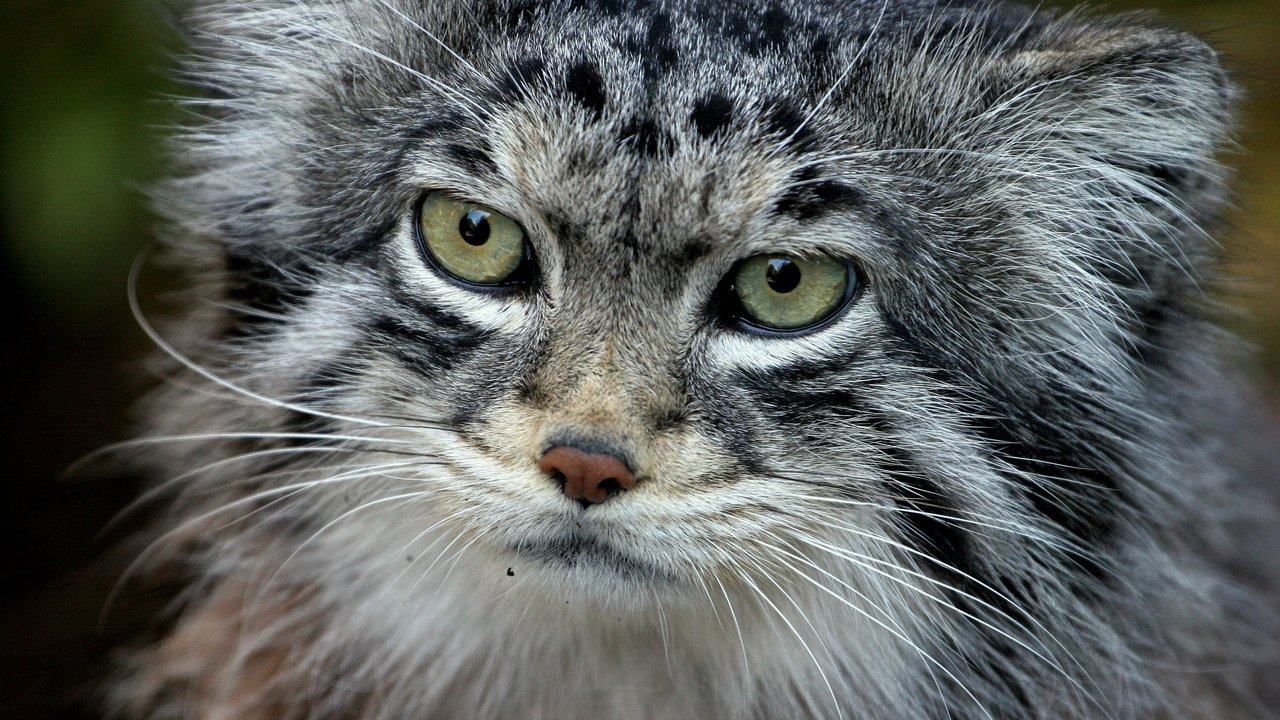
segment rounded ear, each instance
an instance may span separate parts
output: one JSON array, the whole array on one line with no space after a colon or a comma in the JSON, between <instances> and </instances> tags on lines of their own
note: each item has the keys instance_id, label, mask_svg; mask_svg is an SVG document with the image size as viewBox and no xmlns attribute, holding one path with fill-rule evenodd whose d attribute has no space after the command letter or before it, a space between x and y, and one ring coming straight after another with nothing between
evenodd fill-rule
<instances>
[{"instance_id":1,"label":"rounded ear","mask_svg":"<svg viewBox=\"0 0 1280 720\"><path fill-rule=\"evenodd\" d=\"M1141 24L1140 18L1123 17L1104 21L1060 21L1049 25L1025 46L992 65L1005 107L996 111L1021 125L1028 135L1024 140L1044 142L1095 166L1100 187L1147 206L1156 221L1199 228L1224 198L1221 167L1214 158L1230 139L1234 90L1214 51L1194 36Z\"/></svg>"}]
</instances>

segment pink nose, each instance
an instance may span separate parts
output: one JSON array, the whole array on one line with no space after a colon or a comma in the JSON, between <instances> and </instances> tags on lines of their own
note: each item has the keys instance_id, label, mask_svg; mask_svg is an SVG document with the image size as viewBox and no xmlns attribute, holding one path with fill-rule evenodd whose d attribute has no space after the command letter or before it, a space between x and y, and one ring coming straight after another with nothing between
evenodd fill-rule
<instances>
[{"instance_id":1,"label":"pink nose","mask_svg":"<svg viewBox=\"0 0 1280 720\"><path fill-rule=\"evenodd\" d=\"M568 498L577 500L585 507L591 503L602 503L612 495L622 491L632 489L636 484L635 478L622 461L608 454L592 453L566 446L556 446L547 451L538 462L538 468L563 484L563 492Z\"/></svg>"}]
</instances>

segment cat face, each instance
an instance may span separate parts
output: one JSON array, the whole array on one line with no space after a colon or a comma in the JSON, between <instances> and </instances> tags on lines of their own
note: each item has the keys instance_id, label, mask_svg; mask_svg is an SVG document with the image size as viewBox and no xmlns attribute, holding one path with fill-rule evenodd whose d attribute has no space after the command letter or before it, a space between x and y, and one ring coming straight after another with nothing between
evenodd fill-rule
<instances>
[{"instance_id":1,"label":"cat face","mask_svg":"<svg viewBox=\"0 0 1280 720\"><path fill-rule=\"evenodd\" d=\"M799 75L801 57L750 57L752 85L737 89L704 71L734 49L729 41L678 44L676 37L707 32L688 17L663 30L658 20L631 28L665 47L666 67L615 49L618 39L589 26L546 35L541 22L512 27L520 41L495 55L480 53L446 83L454 90L417 97L403 113L421 117L380 187L388 196L383 234L366 250L357 317L330 310L352 301L347 290L326 291L294 310L305 333L358 337L360 373L346 373L333 398L360 395L372 372L396 392L384 412L445 423L454 431L417 440L450 469L433 482L431 505L462 533L475 532L521 574L544 574L588 592L626 600L656 584L701 593L702 578L765 552L759 545L799 518L844 515L872 502L880 475L873 453L886 410L853 401L853 387L872 396L885 377L885 326L876 313L870 260L886 240L861 189L815 150L830 120L808 117L787 77ZM806 264L805 284L820 281L823 267L833 276L835 295L781 329L762 325L743 309L739 290L751 283L766 286L763 269L748 277L743 263L762 256ZM459 218L470 207L511 223L524 242L523 256L507 276L471 283L430 241L457 242ZM563 445L620 458L636 479L635 486L586 508L537 465L547 450ZM809 525L805 531L824 539L835 529ZM693 69L679 72L681 54Z\"/></svg>"},{"instance_id":2,"label":"cat face","mask_svg":"<svg viewBox=\"0 0 1280 720\"><path fill-rule=\"evenodd\" d=\"M1071 569L1050 584L1094 588L1110 571L1103 547L1127 521L1127 500L1139 492L1169 324L1192 309L1205 244L1198 233L1220 191L1212 155L1224 129L1226 89L1208 51L1181 36L1052 22L1017 10L980 11L868 2L820 8L700 4L662 9L613 3L420 4L369 1L306 8L292 3L215 6L204 14L209 74L225 94L189 148L203 169L175 185L175 222L228 257L226 356L273 405L279 427L351 453L354 472L315 462L319 484L284 504L317 533L357 513L372 517L355 546L466 548L554 593L575 592L625 606L654 591L697 599L711 582L758 589L763 577L863 602L889 567L902 589L940 582L989 588L1047 565ZM615 460L631 477L594 503L573 496L539 461L559 446Z\"/></svg>"},{"instance_id":3,"label":"cat face","mask_svg":"<svg viewBox=\"0 0 1280 720\"><path fill-rule=\"evenodd\" d=\"M158 193L174 258L196 272L195 302L173 343L151 333L186 375L154 399L152 452L174 504L151 554L176 560L197 579L178 629L144 663L130 702L214 704L230 695L316 717L841 717L1153 717L1187 685L1154 669L1224 665L1197 644L1221 619L1208 590L1224 583L1182 538L1227 483L1200 409L1213 398L1217 344L1200 284L1214 274L1209 232L1224 190L1214 154L1227 134L1230 89L1211 51L1193 39L1127 19L1061 18L985 2L862 0L811 2L420 0L212 0L197 4L192 35L202 117L176 139L178 175Z\"/></svg>"}]
</instances>

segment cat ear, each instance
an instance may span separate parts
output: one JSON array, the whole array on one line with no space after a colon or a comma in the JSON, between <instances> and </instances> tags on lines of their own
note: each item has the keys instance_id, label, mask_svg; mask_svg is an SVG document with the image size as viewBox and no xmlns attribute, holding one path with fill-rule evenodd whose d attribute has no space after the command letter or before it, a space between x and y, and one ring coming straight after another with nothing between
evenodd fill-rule
<instances>
[{"instance_id":1,"label":"cat ear","mask_svg":"<svg viewBox=\"0 0 1280 720\"><path fill-rule=\"evenodd\" d=\"M1234 91L1213 50L1191 35L1139 25L1123 18L1115 21L1055 22L1036 34L1030 42L991 65L998 90L985 116L1000 126L992 129L1012 139L1011 150L1032 148L1046 171L1072 175L1080 193L1099 199L1101 209L1116 212L1141 208L1150 214L1128 213L1123 222L1153 225L1165 236L1171 229L1186 242L1208 221L1224 197L1222 170L1215 157L1229 139Z\"/></svg>"}]
</instances>

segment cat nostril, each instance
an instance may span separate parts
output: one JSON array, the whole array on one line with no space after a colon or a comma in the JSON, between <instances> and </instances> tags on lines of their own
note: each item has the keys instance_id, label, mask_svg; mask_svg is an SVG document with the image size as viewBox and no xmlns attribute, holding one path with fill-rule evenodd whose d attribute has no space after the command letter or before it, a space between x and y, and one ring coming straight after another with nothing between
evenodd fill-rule
<instances>
[{"instance_id":1,"label":"cat nostril","mask_svg":"<svg viewBox=\"0 0 1280 720\"><path fill-rule=\"evenodd\" d=\"M592 453L568 446L557 446L548 450L538 462L538 467L560 485L565 496L578 502L584 508L592 504L602 503L610 497L635 486L636 480L625 464L614 456L601 453Z\"/></svg>"}]
</instances>

